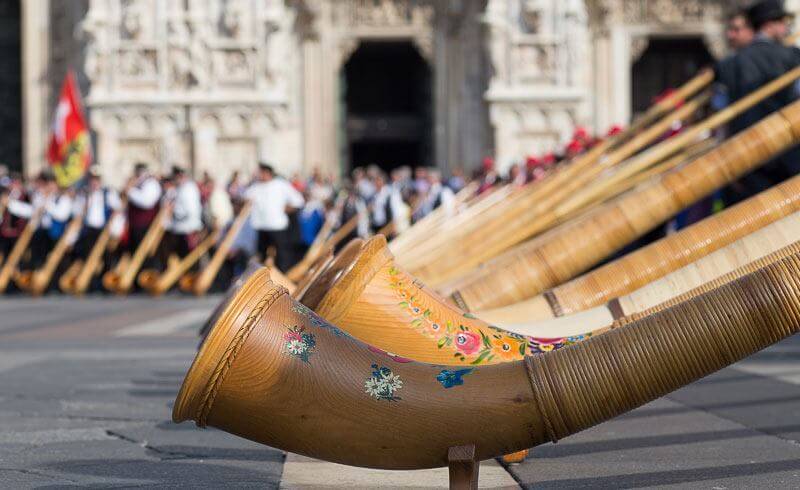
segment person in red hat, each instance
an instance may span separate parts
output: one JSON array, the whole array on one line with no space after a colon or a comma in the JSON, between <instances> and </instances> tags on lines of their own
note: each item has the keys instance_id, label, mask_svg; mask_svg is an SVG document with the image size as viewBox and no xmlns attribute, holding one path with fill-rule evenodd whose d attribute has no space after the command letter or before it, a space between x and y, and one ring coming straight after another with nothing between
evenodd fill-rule
<instances>
[{"instance_id":1,"label":"person in red hat","mask_svg":"<svg viewBox=\"0 0 800 490\"><path fill-rule=\"evenodd\" d=\"M496 185L499 181L498 175L494 169L495 165L494 157L486 156L482 162L482 168L477 178L481 182L478 190L478 194L484 193Z\"/></svg>"}]
</instances>

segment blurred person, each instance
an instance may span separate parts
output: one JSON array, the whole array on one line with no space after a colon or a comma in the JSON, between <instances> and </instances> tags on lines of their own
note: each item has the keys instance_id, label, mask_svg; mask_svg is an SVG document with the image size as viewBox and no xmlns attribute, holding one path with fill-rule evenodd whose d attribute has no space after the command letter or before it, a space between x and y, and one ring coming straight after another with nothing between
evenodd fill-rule
<instances>
[{"instance_id":1,"label":"blurred person","mask_svg":"<svg viewBox=\"0 0 800 490\"><path fill-rule=\"evenodd\" d=\"M520 187L526 184L527 180L526 174L522 170L520 165L515 163L509 168L508 183L514 186Z\"/></svg>"},{"instance_id":2,"label":"blurred person","mask_svg":"<svg viewBox=\"0 0 800 490\"><path fill-rule=\"evenodd\" d=\"M85 188L76 197L72 213L84 212L83 225L80 235L73 248L72 255L74 259L86 260L94 245L114 213L121 210L123 205L119 195L116 191L103 185L99 167L93 165L87 173L87 180Z\"/></svg>"},{"instance_id":3,"label":"blurred person","mask_svg":"<svg viewBox=\"0 0 800 490\"><path fill-rule=\"evenodd\" d=\"M460 192L466 185L466 181L462 167L457 167L453 169L450 177L447 181L447 186L455 193Z\"/></svg>"},{"instance_id":4,"label":"blurred person","mask_svg":"<svg viewBox=\"0 0 800 490\"><path fill-rule=\"evenodd\" d=\"M747 16L756 33L753 42L716 65L717 92L722 95L717 97L716 105L733 104L775 79L800 65L800 48L784 46L783 42L790 32L789 23L791 17L780 0L762 0L747 9ZM729 205L748 198L797 174L800 169L800 150L794 148L764 165L727 188L725 192L725 202ZM797 84L793 84L761 102L730 122L728 129L731 135L741 132L772 113L797 100L800 95Z\"/></svg>"},{"instance_id":5,"label":"blurred person","mask_svg":"<svg viewBox=\"0 0 800 490\"><path fill-rule=\"evenodd\" d=\"M741 50L752 43L756 34L753 27L747 15L746 11L742 10L737 10L728 17L725 34L728 45L731 50L736 51Z\"/></svg>"},{"instance_id":6,"label":"blurred person","mask_svg":"<svg viewBox=\"0 0 800 490\"><path fill-rule=\"evenodd\" d=\"M0 264L3 258L7 257L32 215L32 207L29 201L21 175L12 172L0 191L0 207L2 211L0 215Z\"/></svg>"},{"instance_id":7,"label":"blurred person","mask_svg":"<svg viewBox=\"0 0 800 490\"><path fill-rule=\"evenodd\" d=\"M387 185L385 176L381 173L377 173L375 177L376 192L371 202L370 213L370 226L373 233L377 232L389 224L393 219L393 212L391 204L392 187Z\"/></svg>"},{"instance_id":8,"label":"blurred person","mask_svg":"<svg viewBox=\"0 0 800 490\"><path fill-rule=\"evenodd\" d=\"M237 170L232 173L227 185L226 188L231 200L236 201L242 200L247 187L245 183L241 182L240 172Z\"/></svg>"},{"instance_id":9,"label":"blurred person","mask_svg":"<svg viewBox=\"0 0 800 490\"><path fill-rule=\"evenodd\" d=\"M286 272L292 265L292 242L289 230L290 221L288 213L296 211L304 206L305 200L302 195L285 179L277 177L272 166L264 162L260 162L255 180L248 188L243 196L253 204L250 218L251 224L257 235L257 249L262 261L266 260L267 248L274 247L276 251L276 265L282 272Z\"/></svg>"},{"instance_id":10,"label":"blurred person","mask_svg":"<svg viewBox=\"0 0 800 490\"><path fill-rule=\"evenodd\" d=\"M197 184L200 193L201 203L205 206L214 190L215 185L214 180L208 172L209 171L204 171L201 180Z\"/></svg>"},{"instance_id":11,"label":"blurred person","mask_svg":"<svg viewBox=\"0 0 800 490\"><path fill-rule=\"evenodd\" d=\"M163 258L167 259L173 255L181 259L187 256L197 245L199 241L199 234L203 228L202 217L202 207L200 189L194 180L190 178L186 170L178 166L174 166L169 180L174 189L170 189L166 194L171 197L172 207L171 214L166 227L166 231L163 241L165 245Z\"/></svg>"},{"instance_id":12,"label":"blurred person","mask_svg":"<svg viewBox=\"0 0 800 490\"><path fill-rule=\"evenodd\" d=\"M129 228L128 239L128 251L134 253L139 246L147 231L158 213L160 201L162 197L162 190L161 183L149 170L147 164L139 162L134 166L134 174L128 182L124 190L128 203L128 224Z\"/></svg>"},{"instance_id":13,"label":"blurred person","mask_svg":"<svg viewBox=\"0 0 800 490\"><path fill-rule=\"evenodd\" d=\"M50 251L63 234L67 224L72 215L73 207L74 189L60 190L53 174L49 172L43 172L32 198L33 210L41 209L42 213L38 228L34 234L30 248L30 259L27 265L29 269L38 269L43 265Z\"/></svg>"}]
</instances>

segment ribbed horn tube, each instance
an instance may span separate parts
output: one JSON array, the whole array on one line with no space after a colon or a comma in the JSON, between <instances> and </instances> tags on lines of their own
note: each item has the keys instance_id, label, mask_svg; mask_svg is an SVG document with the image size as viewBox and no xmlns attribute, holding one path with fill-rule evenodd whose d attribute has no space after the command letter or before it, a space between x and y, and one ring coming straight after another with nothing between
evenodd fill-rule
<instances>
[{"instance_id":1,"label":"ribbed horn tube","mask_svg":"<svg viewBox=\"0 0 800 490\"><path fill-rule=\"evenodd\" d=\"M606 264L572 280L548 290L533 298L493 311L475 313L477 317L503 325L523 322L530 323L550 318L570 315L621 297L678 269L711 254L720 249L800 210L800 176L797 176L734 206ZM769 243L769 237L761 237L762 243ZM779 234L774 241L781 242Z\"/></svg>"},{"instance_id":2,"label":"ribbed horn tube","mask_svg":"<svg viewBox=\"0 0 800 490\"><path fill-rule=\"evenodd\" d=\"M446 466L448 447L475 444L477 459L486 459L563 438L642 405L750 355L797 332L800 321L800 260L793 256L718 289L604 335L566 349L517 362L460 371L397 358L355 340L291 299L285 290L270 283L263 270L251 277L229 304L202 347L185 380L173 407L174 421L192 420L274 447L320 459L357 466L392 469L412 469Z\"/></svg>"},{"instance_id":3,"label":"ribbed horn tube","mask_svg":"<svg viewBox=\"0 0 800 490\"><path fill-rule=\"evenodd\" d=\"M521 334L537 337L566 337L604 330L611 326L615 320L648 311L653 312L652 308L667 303L672 305L708 291L710 283L714 285L712 289L800 251L800 211L743 238L627 295L615 298L603 305L563 317L533 320L544 316L553 311L543 297L501 309L476 313L483 320Z\"/></svg>"},{"instance_id":4,"label":"ribbed horn tube","mask_svg":"<svg viewBox=\"0 0 800 490\"><path fill-rule=\"evenodd\" d=\"M689 205L795 145L800 137L800 102L796 102L730 139L709 153L678 169L632 191L588 213L546 233L486 263L473 273L448 286L443 292L451 294L462 308L474 311L500 307L524 300L571 279Z\"/></svg>"}]
</instances>

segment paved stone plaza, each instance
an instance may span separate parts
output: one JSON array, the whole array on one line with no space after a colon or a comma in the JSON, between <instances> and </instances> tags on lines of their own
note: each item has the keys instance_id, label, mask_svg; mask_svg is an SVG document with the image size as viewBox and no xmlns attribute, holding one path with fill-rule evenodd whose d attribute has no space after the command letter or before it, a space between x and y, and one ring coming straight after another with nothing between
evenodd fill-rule
<instances>
[{"instance_id":1,"label":"paved stone plaza","mask_svg":"<svg viewBox=\"0 0 800 490\"><path fill-rule=\"evenodd\" d=\"M367 471L336 466L266 448L214 430L200 430L188 423L176 425L169 422L172 400L195 351L196 330L219 299L91 298L84 300L56 297L39 300L19 298L0 300L0 488L103 487L248 487L317 488L434 487L447 485L446 470L408 473ZM632 488L669 486L683 488L800 488L800 339L792 338L759 355L616 420L559 443L538 448L530 461L507 469L494 462L482 464L482 487L499 488Z\"/></svg>"}]
</instances>

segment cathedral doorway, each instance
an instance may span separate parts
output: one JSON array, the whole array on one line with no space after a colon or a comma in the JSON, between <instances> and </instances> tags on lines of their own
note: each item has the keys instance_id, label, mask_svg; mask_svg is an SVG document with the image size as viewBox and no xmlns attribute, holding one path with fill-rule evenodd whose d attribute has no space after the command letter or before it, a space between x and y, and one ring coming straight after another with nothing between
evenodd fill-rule
<instances>
[{"instance_id":1,"label":"cathedral doorway","mask_svg":"<svg viewBox=\"0 0 800 490\"><path fill-rule=\"evenodd\" d=\"M387 171L400 166L428 166L432 164L432 75L430 67L411 42L384 42L372 41L361 43L345 65L342 74L342 118L343 122L342 161L347 163L350 169L375 164Z\"/></svg>"},{"instance_id":2,"label":"cathedral doorway","mask_svg":"<svg viewBox=\"0 0 800 490\"><path fill-rule=\"evenodd\" d=\"M22 122L21 43L20 39L21 31L20 27L21 23L20 0L0 0L0 102L0 163L8 165L12 170L21 171L22 155Z\"/></svg>"},{"instance_id":3,"label":"cathedral doorway","mask_svg":"<svg viewBox=\"0 0 800 490\"><path fill-rule=\"evenodd\" d=\"M647 49L633 65L632 70L632 113L634 117L641 114L647 110L658 96L671 88L676 88L698 73L701 69L713 63L714 59L701 37L671 38L658 37L650 39Z\"/></svg>"}]
</instances>

